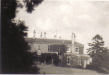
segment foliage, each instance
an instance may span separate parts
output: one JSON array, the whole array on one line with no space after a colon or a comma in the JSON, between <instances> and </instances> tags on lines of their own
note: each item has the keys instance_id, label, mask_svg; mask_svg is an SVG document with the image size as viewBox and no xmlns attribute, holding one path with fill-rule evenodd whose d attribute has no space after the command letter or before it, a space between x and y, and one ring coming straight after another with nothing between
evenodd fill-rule
<instances>
[{"instance_id":1,"label":"foliage","mask_svg":"<svg viewBox=\"0 0 109 75\"><path fill-rule=\"evenodd\" d=\"M109 62L109 61L107 61L109 57L109 53L108 50L109 52L108 48L104 47L104 43L103 39L100 35L96 35L94 38L93 36L92 43L89 43L90 48L88 49L88 53L92 58L92 64L91 65L96 68L98 68L96 69L103 67L101 68L106 67L105 64L105 62ZM107 63L106 65L108 65Z\"/></svg>"},{"instance_id":2,"label":"foliage","mask_svg":"<svg viewBox=\"0 0 109 75\"><path fill-rule=\"evenodd\" d=\"M24 0L24 3L26 3L26 8L27 12L31 13L34 9L34 7L41 3L43 0Z\"/></svg>"},{"instance_id":3,"label":"foliage","mask_svg":"<svg viewBox=\"0 0 109 75\"><path fill-rule=\"evenodd\" d=\"M1 14L2 30L2 47L1 45L2 52L1 50L2 58L1 62L2 64L2 73L12 73L10 74L15 73L38 73L38 69L37 67L35 68L32 67L33 61L33 57L32 53L28 52L29 48L30 48L25 40L25 38L23 37L25 37L27 33L25 32L27 29L28 28L24 26L24 22L20 21L19 22L18 24L17 24L11 21L15 18L16 14L16 9L18 6L17 4L18 0L2 0L1 3L1 8L2 6L1 11L2 11ZM40 4L39 3L43 0L33 0L32 1L34 5ZM32 13L33 5L30 9L30 6L27 6L27 9L29 9L27 12L31 11ZM29 3L27 2L32 0L30 0L25 0L26 5Z\"/></svg>"},{"instance_id":4,"label":"foliage","mask_svg":"<svg viewBox=\"0 0 109 75\"><path fill-rule=\"evenodd\" d=\"M52 64L58 65L59 61L59 56L57 54L53 53L42 53L40 57L40 61L43 63L49 64L53 63ZM52 60L53 60L53 61L52 62Z\"/></svg>"},{"instance_id":5,"label":"foliage","mask_svg":"<svg viewBox=\"0 0 109 75\"><path fill-rule=\"evenodd\" d=\"M53 52L58 52L59 55L61 55L65 53L67 49L68 48L64 45L57 45L53 44L55 45L50 45L50 50Z\"/></svg>"},{"instance_id":6,"label":"foliage","mask_svg":"<svg viewBox=\"0 0 109 75\"><path fill-rule=\"evenodd\" d=\"M95 35L97 36L93 37L92 41L94 42L90 43L89 44L90 48L88 50L89 55L92 57L93 62L92 63L96 66L100 66L101 63L100 63L102 59L103 54L102 56L102 54L104 50L103 51L104 46L103 48L104 44L104 42L101 36L99 35Z\"/></svg>"}]
</instances>

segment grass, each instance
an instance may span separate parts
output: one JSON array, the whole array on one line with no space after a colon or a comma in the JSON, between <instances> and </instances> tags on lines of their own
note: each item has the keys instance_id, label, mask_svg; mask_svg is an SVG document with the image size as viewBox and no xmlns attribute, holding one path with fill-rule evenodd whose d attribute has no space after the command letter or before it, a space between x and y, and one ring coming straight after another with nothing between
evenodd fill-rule
<instances>
[{"instance_id":1,"label":"grass","mask_svg":"<svg viewBox=\"0 0 109 75\"><path fill-rule=\"evenodd\" d=\"M96 71L91 70L87 69L76 68L70 67L60 67L53 65L48 65L42 64L44 65L38 65L38 66L40 69L40 73L43 74L95 74L93 75L98 74L96 75L101 74L103 73L99 73Z\"/></svg>"}]
</instances>

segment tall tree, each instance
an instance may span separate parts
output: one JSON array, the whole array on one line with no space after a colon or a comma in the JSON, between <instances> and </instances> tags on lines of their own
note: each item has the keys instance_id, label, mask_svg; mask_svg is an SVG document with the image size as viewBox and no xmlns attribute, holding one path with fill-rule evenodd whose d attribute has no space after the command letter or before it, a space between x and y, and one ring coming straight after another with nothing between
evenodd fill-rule
<instances>
[{"instance_id":1,"label":"tall tree","mask_svg":"<svg viewBox=\"0 0 109 75\"><path fill-rule=\"evenodd\" d=\"M1 14L2 30L2 44L1 48L2 50L1 52L2 56L1 54L2 60L1 59L2 67L2 73L12 73L10 74L15 73L38 73L38 68L33 69L32 65L33 63L32 54L28 51L29 49L30 48L25 40L26 33L24 31L28 30L26 29L28 28L24 26L24 22L20 21L19 21L18 25L17 23L13 23L12 20L13 19L15 18L16 14L16 9L18 6L18 0L2 0L1 3L1 12L2 10ZM25 5L26 3L27 12L32 12L32 9L33 11L35 5L37 5L43 1L41 0L24 0Z\"/></svg>"},{"instance_id":2,"label":"tall tree","mask_svg":"<svg viewBox=\"0 0 109 75\"><path fill-rule=\"evenodd\" d=\"M88 49L88 53L92 58L92 65L96 67L101 67L102 63L102 61L104 58L104 53L106 53L106 48L105 50L103 38L99 35L97 34L94 38L93 36L92 43L89 43L90 48Z\"/></svg>"}]
</instances>

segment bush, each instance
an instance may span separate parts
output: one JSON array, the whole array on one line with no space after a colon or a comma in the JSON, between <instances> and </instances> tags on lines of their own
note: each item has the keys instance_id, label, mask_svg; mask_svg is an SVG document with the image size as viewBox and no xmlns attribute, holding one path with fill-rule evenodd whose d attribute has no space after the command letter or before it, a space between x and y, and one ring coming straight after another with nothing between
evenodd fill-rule
<instances>
[{"instance_id":1,"label":"bush","mask_svg":"<svg viewBox=\"0 0 109 75\"><path fill-rule=\"evenodd\" d=\"M53 53L43 53L42 55L41 53L40 60L38 60L42 63L46 62L46 64L51 64L54 63L52 64L57 65L59 62L59 56L57 54ZM53 60L54 61L52 61L52 60Z\"/></svg>"}]
</instances>

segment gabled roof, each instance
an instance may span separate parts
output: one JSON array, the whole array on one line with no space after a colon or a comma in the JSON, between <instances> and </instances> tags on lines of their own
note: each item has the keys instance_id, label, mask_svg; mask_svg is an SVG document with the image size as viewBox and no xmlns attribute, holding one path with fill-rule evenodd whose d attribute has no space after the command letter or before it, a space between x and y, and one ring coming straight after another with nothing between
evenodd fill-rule
<instances>
[{"instance_id":1,"label":"gabled roof","mask_svg":"<svg viewBox=\"0 0 109 75\"><path fill-rule=\"evenodd\" d=\"M68 40L58 39L51 39L45 38L47 39L41 38L34 38L36 39L32 38L25 38L27 42L31 43L44 44L66 44L64 45L68 44L72 44L72 40ZM75 45L79 45L79 46L83 47L84 45L77 42L75 42Z\"/></svg>"}]
</instances>

